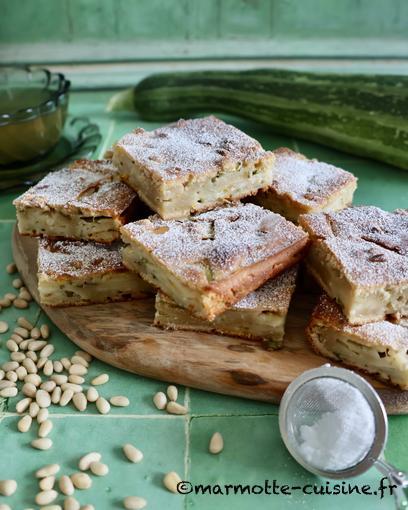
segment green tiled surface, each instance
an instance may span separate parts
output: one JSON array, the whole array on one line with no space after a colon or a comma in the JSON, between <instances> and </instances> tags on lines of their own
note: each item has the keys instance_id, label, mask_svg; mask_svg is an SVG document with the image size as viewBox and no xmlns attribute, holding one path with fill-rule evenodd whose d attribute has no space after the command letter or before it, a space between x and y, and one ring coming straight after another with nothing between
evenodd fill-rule
<instances>
[{"instance_id":1,"label":"green tiled surface","mask_svg":"<svg viewBox=\"0 0 408 510\"><path fill-rule=\"evenodd\" d=\"M372 496L304 496L296 493L292 496L220 496L172 495L162 487L161 479L165 472L172 470L194 483L264 483L265 479L283 484L296 485L321 482L296 465L284 448L278 432L278 406L180 388L180 401L187 403L190 413L185 417L171 417L155 409L151 400L155 391L165 389L165 384L123 372L96 361L91 366L90 377L101 372L109 373L111 382L99 388L102 395L109 397L115 394L126 394L132 402L128 408L115 408L109 416L99 416L92 405L81 415L71 406L51 410L54 415L53 448L47 452L35 451L28 446L35 434L35 427L28 435L16 432L16 417L13 413L15 402L9 401L8 411L0 422L1 451L0 458L0 479L16 478L20 484L17 494L10 498L0 498L0 503L7 501L14 510L32 506L36 489L31 473L41 465L56 461L62 464L62 472L73 473L79 455L92 450L99 450L110 467L110 474L105 478L94 478L92 490L76 493L82 504L93 503L97 510L121 508L120 499L126 495L139 495L148 499L148 508L191 509L245 509L249 508L283 510L294 508L319 510L328 508L391 509L394 501L388 497L381 500ZM265 129L251 123L230 119L269 148L287 145L304 152L307 156L320 158L352 170L359 178L358 203L373 203L388 209L407 206L408 200L407 173L373 162L360 159L315 145L272 135ZM99 154L124 133L140 124L149 129L155 125L140 122L130 114L107 115L103 110L110 92L73 94L70 113L88 116L100 125L104 138ZM1 268L11 261L10 238L14 215L11 200L15 195L2 193L0 197L0 282L2 293L12 290L10 277ZM390 417L390 435L386 452L388 460L403 469L408 469L408 417ZM144 452L145 458L140 465L131 465L123 459L119 449L124 442L132 442ZM53 326L52 334L56 349L55 358L72 354L77 348ZM216 430L222 431L225 439L225 449L220 456L211 456L207 451L209 437ZM33 302L25 314L32 320L41 323L48 322ZM371 471L355 482L377 486L379 476L375 471ZM6 320L12 325L19 314L13 309L0 311L0 320ZM0 362L7 358L4 344L7 334L0 336Z\"/></svg>"}]
</instances>

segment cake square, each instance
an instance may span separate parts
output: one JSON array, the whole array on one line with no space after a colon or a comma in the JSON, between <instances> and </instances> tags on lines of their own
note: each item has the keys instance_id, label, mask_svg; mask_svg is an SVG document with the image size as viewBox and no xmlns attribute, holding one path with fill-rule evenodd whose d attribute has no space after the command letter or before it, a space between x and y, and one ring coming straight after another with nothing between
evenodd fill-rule
<instances>
[{"instance_id":1,"label":"cake square","mask_svg":"<svg viewBox=\"0 0 408 510\"><path fill-rule=\"evenodd\" d=\"M37 184L28 190L13 202L16 208L19 232L24 235L42 236L80 240L87 240L110 243L120 238L119 227L134 217L134 213L138 204L137 194L128 186L120 181L120 176L117 170L110 161L104 160L95 161L85 160L77 160L69 167L50 173Z\"/></svg>"},{"instance_id":2,"label":"cake square","mask_svg":"<svg viewBox=\"0 0 408 510\"><path fill-rule=\"evenodd\" d=\"M38 287L41 303L48 306L57 306L80 305L121 301L143 298L151 294L153 289L137 274L128 270L122 263L121 251L121 243L106 244L90 242L54 240L43 238L39 240L38 259Z\"/></svg>"},{"instance_id":3,"label":"cake square","mask_svg":"<svg viewBox=\"0 0 408 510\"><path fill-rule=\"evenodd\" d=\"M308 159L304 156L287 148L280 148L273 151L275 158L274 172L270 186L265 190L260 191L254 198L254 202L272 211L280 214L292 221L297 222L299 215L325 211L335 211L340 210L351 205L357 185L357 179L353 174L335 166L313 159Z\"/></svg>"},{"instance_id":4,"label":"cake square","mask_svg":"<svg viewBox=\"0 0 408 510\"><path fill-rule=\"evenodd\" d=\"M138 128L132 133L126 135L114 145L113 160L120 172L122 177L139 195L144 202L164 219L170 219L186 217L192 213L208 210L225 203L253 194L271 183L274 158L273 154L264 150L258 142L238 129L212 116L203 118L184 120L150 131Z\"/></svg>"},{"instance_id":5,"label":"cake square","mask_svg":"<svg viewBox=\"0 0 408 510\"><path fill-rule=\"evenodd\" d=\"M358 326L354 326L347 322L338 305L326 295L323 295L313 313L306 331L308 339L317 353L335 361L341 361L347 365L364 371L383 381L399 386L402 390L408 390L408 323L397 324L389 321L381 321Z\"/></svg>"},{"instance_id":6,"label":"cake square","mask_svg":"<svg viewBox=\"0 0 408 510\"><path fill-rule=\"evenodd\" d=\"M298 262L308 242L308 237L303 230L280 216L253 204L238 204L228 207L215 209L184 220L163 220L157 216L126 225L121 229L123 241L127 244L123 251L123 261L128 268L137 272L150 283L161 290L180 306L185 308L199 318L211 320L270 279Z\"/></svg>"},{"instance_id":7,"label":"cake square","mask_svg":"<svg viewBox=\"0 0 408 510\"><path fill-rule=\"evenodd\" d=\"M383 320L389 315L408 316L408 211L387 212L373 206L349 207L339 212L305 215L300 217L299 223L311 236L311 247L306 260L308 269L328 295L339 303L345 316L350 323L355 325Z\"/></svg>"},{"instance_id":8,"label":"cake square","mask_svg":"<svg viewBox=\"0 0 408 510\"><path fill-rule=\"evenodd\" d=\"M160 291L156 294L156 311L154 324L165 329L172 329L189 330L241 337L246 339L262 341L268 349L277 349L282 346L285 329L286 318L291 298L295 288L297 268L293 267L275 278L271 279L262 286L249 294L230 308L219 315L211 322L194 317L186 309L179 306L171 299Z\"/></svg>"}]
</instances>

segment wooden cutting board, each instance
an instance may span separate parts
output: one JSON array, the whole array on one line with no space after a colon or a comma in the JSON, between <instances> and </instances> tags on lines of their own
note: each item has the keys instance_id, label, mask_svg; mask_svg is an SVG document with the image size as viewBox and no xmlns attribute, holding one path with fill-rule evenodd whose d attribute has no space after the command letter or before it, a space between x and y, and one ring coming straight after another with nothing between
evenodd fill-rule
<instances>
[{"instance_id":1,"label":"wooden cutting board","mask_svg":"<svg viewBox=\"0 0 408 510\"><path fill-rule=\"evenodd\" d=\"M288 318L284 348L277 351L266 351L258 343L236 338L209 334L179 331L164 331L153 326L154 306L152 299L110 304L58 308L42 307L51 320L77 345L97 358L113 366L144 376L214 392L274 403L278 403L288 384L304 371L325 364L327 360L315 354L305 340L304 329L314 303L316 296L296 294L293 300ZM36 267L37 239L20 236L15 228L13 235L13 251L15 262L30 292L38 302ZM378 390L389 414L408 414L408 392L388 387L368 377L367 378Z\"/></svg>"}]
</instances>

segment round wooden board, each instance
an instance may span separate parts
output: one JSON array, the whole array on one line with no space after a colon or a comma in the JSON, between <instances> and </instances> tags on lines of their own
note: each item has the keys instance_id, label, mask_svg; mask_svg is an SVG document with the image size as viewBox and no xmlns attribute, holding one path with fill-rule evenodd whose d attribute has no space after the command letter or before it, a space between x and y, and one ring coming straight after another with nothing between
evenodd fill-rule
<instances>
[{"instance_id":1,"label":"round wooden board","mask_svg":"<svg viewBox=\"0 0 408 510\"><path fill-rule=\"evenodd\" d=\"M214 392L274 403L279 403L282 395L289 383L304 371L324 364L328 361L312 351L305 338L304 329L315 300L313 295L295 295L287 321L284 349L276 351L266 351L258 343L231 337L182 331L164 331L153 326L154 304L152 299L120 303L58 308L42 307L51 320L77 345L97 358L113 366L144 376ZM34 238L20 236L15 228L13 235L13 255L18 268L29 290L38 303L36 256L38 241ZM408 392L388 387L367 377L380 393L389 414L408 414Z\"/></svg>"}]
</instances>

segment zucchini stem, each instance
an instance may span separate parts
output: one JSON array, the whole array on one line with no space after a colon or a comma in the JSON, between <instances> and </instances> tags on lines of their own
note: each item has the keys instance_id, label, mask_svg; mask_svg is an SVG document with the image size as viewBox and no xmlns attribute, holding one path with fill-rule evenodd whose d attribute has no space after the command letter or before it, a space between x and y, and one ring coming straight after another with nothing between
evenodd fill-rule
<instances>
[{"instance_id":1,"label":"zucchini stem","mask_svg":"<svg viewBox=\"0 0 408 510\"><path fill-rule=\"evenodd\" d=\"M113 95L109 100L106 107L106 112L127 111L134 111L134 102L133 98L134 94L134 89L130 88L123 91L121 91Z\"/></svg>"}]
</instances>

